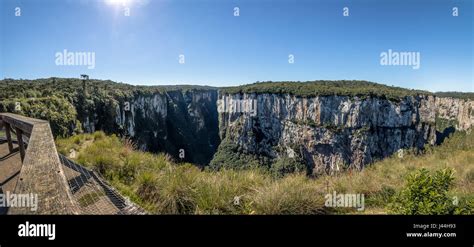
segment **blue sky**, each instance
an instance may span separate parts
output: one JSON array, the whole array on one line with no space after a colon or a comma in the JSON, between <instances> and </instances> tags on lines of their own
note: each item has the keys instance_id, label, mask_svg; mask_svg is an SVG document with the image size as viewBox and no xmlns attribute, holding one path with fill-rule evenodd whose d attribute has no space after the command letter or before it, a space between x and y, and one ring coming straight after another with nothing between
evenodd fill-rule
<instances>
[{"instance_id":1,"label":"blue sky","mask_svg":"<svg viewBox=\"0 0 474 247\"><path fill-rule=\"evenodd\" d=\"M262 81L290 81L355 79L372 81L386 84L432 91L474 91L473 66L473 2L468 0L378 0L273 0L127 0L126 6L130 8L130 16L124 16L125 10L121 3L113 4L106 0L1 0L0 5L0 78L15 78L76 77L84 73L91 77L144 85L179 84L195 84L219 86L237 85ZM389 50L404 52L420 52L420 68L416 70L409 66L380 66L380 54ZM66 49L72 52L95 52L95 69L89 69L85 66L57 66L55 54ZM458 7L459 16L452 17L452 7ZM349 17L343 17L343 7L349 7ZM185 55L185 64L178 63L180 54ZM21 7L21 16L15 16L15 7ZM241 16L234 16L234 7L239 7ZM287 62L291 53L294 57L294 64Z\"/></svg>"}]
</instances>

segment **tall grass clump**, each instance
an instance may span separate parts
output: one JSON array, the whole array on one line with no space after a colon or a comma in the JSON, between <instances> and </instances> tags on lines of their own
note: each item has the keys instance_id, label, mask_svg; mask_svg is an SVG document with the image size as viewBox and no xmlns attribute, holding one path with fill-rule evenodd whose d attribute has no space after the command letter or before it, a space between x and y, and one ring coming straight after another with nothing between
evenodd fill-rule
<instances>
[{"instance_id":1,"label":"tall grass clump","mask_svg":"<svg viewBox=\"0 0 474 247\"><path fill-rule=\"evenodd\" d=\"M302 174L295 174L286 176L280 180L273 181L267 186L257 188L257 191L251 195L251 199L252 203L251 207L256 214L269 214L273 215L278 214L324 214L328 210L323 206L325 205L324 194L318 192L317 188L311 179Z\"/></svg>"}]
</instances>

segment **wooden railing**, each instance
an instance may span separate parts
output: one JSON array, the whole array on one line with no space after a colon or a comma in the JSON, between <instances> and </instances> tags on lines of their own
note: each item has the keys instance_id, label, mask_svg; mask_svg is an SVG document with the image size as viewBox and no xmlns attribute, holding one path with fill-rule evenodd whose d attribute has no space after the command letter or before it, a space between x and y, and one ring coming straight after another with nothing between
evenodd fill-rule
<instances>
[{"instance_id":1,"label":"wooden railing","mask_svg":"<svg viewBox=\"0 0 474 247\"><path fill-rule=\"evenodd\" d=\"M22 161L24 160L25 154L25 149L24 137L29 138L31 135L33 128L35 124L47 124L47 121L39 120L34 119L9 113L0 113L0 121L5 129L5 132L8 144L9 150L11 152L13 152L13 144L12 131L16 135Z\"/></svg>"},{"instance_id":2,"label":"wooden railing","mask_svg":"<svg viewBox=\"0 0 474 247\"><path fill-rule=\"evenodd\" d=\"M60 161L58 155L49 123L47 121L30 118L10 113L0 113L0 126L4 127L10 153L14 152L13 143L12 132L15 133L22 162L22 165L14 192L16 194L28 194L32 193L38 195L38 204L37 211L32 211L27 208L13 207L9 209L8 214L75 214L78 212L76 203L73 201L63 169ZM24 139L28 139L27 145Z\"/></svg>"}]
</instances>

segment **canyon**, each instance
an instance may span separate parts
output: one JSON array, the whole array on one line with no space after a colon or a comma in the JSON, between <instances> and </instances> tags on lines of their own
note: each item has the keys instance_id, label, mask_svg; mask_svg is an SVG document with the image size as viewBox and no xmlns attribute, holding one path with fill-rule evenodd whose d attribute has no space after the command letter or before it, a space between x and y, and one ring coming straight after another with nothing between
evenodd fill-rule
<instances>
[{"instance_id":1,"label":"canyon","mask_svg":"<svg viewBox=\"0 0 474 247\"><path fill-rule=\"evenodd\" d=\"M200 166L218 169L227 167L238 168L253 166L271 167L293 163L303 166L308 175L331 174L350 169L359 170L374 162L404 150L418 152L428 145L438 145L453 131L470 131L474 121L474 100L470 98L439 96L432 93L385 86L377 83L341 81L342 86L334 86L332 82L282 83L265 87L258 83L240 88L220 88L193 86L151 87L134 86L108 81L93 80L87 85L76 79L45 79L39 88L57 87L58 96L69 103L48 98L47 104L71 104L62 110L71 112L71 120L66 123L70 131L80 129L84 132L102 130L107 133L127 137L132 140L138 150L167 153L177 161L193 163ZM0 111L15 111L15 99L0 104ZM27 108L23 114L38 117L33 110ZM300 91L280 91L280 87L295 88ZM313 91L304 87L315 84L320 90ZM33 104L27 99L23 109ZM56 120L50 119L54 132Z\"/></svg>"},{"instance_id":2,"label":"canyon","mask_svg":"<svg viewBox=\"0 0 474 247\"><path fill-rule=\"evenodd\" d=\"M347 169L361 169L366 165L395 153L402 149L422 149L426 144L434 145L444 138L443 132L450 127L458 131L468 131L474 123L474 101L421 95L415 97L407 96L397 102L376 97L325 96L311 97L300 97L288 94L224 94L213 88L212 90L195 90L184 93L177 91L138 97L130 99L130 110L126 111L118 104L115 110L115 123L118 129L133 138L138 144L140 149L155 152L164 151L179 159L179 152L184 150L184 160L205 166L211 161L221 142L237 147L231 152L238 152L244 156L256 156L260 165L270 167L278 160L284 158L301 160L307 168L308 174L316 175L326 173L330 174ZM246 112L236 107L231 107L218 111L217 101L221 101L228 106L233 106L236 101L256 102L255 112ZM85 128L90 132L96 129L92 121L86 121ZM224 167L229 164L217 164L213 163L214 167ZM233 161L224 159L222 163Z\"/></svg>"}]
</instances>

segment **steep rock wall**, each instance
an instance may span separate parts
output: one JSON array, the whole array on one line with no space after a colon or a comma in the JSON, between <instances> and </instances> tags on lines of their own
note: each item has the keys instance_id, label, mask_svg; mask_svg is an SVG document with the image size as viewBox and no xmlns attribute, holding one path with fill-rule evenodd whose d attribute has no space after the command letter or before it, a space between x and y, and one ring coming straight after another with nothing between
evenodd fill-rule
<instances>
[{"instance_id":1,"label":"steep rock wall","mask_svg":"<svg viewBox=\"0 0 474 247\"><path fill-rule=\"evenodd\" d=\"M455 98L445 97L437 97L435 102L436 106L436 111L437 117L439 121L438 126L443 127L439 125L444 121L451 121L451 123L456 130L467 130L474 125L474 100L468 100Z\"/></svg>"},{"instance_id":2,"label":"steep rock wall","mask_svg":"<svg viewBox=\"0 0 474 247\"><path fill-rule=\"evenodd\" d=\"M342 169L351 168L359 169L375 160L389 156L401 149L412 148L421 148L426 144L436 144L436 121L456 118L459 124L456 128L460 130L467 130L473 124L472 109L472 101L441 99L431 96L406 97L397 102L379 98L365 97L326 96L306 98L289 95L265 94L219 94L219 100L224 107L220 110L219 117L220 137L224 143L236 145L238 151L246 154L267 157L271 160L277 160L286 157L300 156L312 174L331 173ZM247 105L256 105L255 112L246 112L236 106L235 102L247 102Z\"/></svg>"},{"instance_id":3,"label":"steep rock wall","mask_svg":"<svg viewBox=\"0 0 474 247\"><path fill-rule=\"evenodd\" d=\"M141 150L153 152L166 152L178 160L204 165L208 163L212 157L219 144L217 106L217 90L175 90L162 93L145 94L137 93L132 97L117 98L112 102L107 103L105 107L96 107L83 119L83 129L90 133L96 130L104 130L109 133L116 133L131 137Z\"/></svg>"},{"instance_id":4,"label":"steep rock wall","mask_svg":"<svg viewBox=\"0 0 474 247\"><path fill-rule=\"evenodd\" d=\"M83 128L89 132L100 129L129 136L135 141L140 149L153 152L165 152L180 160L205 165L209 163L218 148L220 140L235 147L231 152L255 156L264 165L270 166L279 159L299 157L303 161L311 174L331 173L348 168L360 169L368 164L392 154L401 149L420 148L427 144L432 145L440 142L454 130L462 131L469 130L474 123L474 101L454 98L443 98L432 96L410 96L397 101L374 97L325 96L313 97L300 97L287 94L218 94L217 90L175 90L162 93L145 94L136 92L132 97L118 98L111 102L104 102L102 107L94 107L83 121ZM225 161L240 166L240 156ZM125 107L127 101L130 109ZM220 149L228 147L224 145Z\"/></svg>"}]
</instances>

